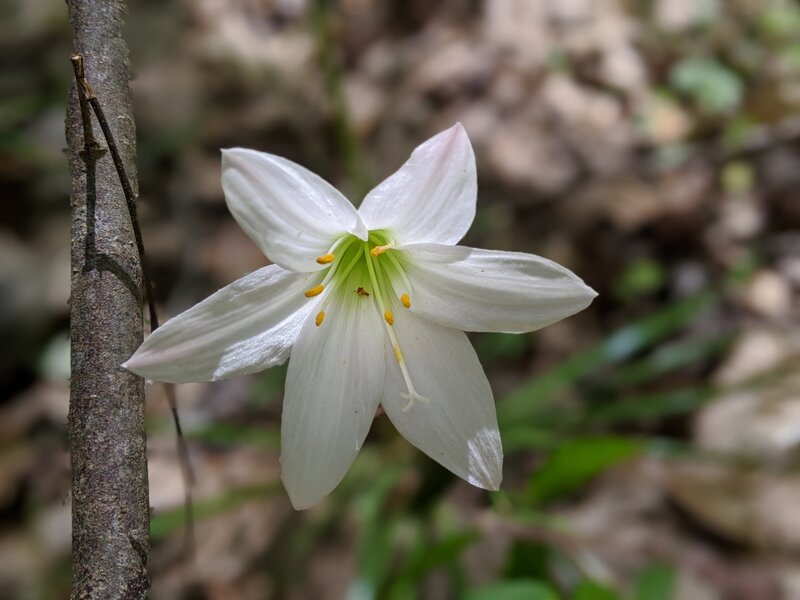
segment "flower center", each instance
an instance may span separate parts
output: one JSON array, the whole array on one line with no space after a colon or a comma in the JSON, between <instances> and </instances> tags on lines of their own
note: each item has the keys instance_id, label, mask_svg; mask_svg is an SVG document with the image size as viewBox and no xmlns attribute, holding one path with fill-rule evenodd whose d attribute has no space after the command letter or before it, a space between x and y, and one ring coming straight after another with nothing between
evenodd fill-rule
<instances>
[{"instance_id":1,"label":"flower center","mask_svg":"<svg viewBox=\"0 0 800 600\"><path fill-rule=\"evenodd\" d=\"M403 253L394 249L394 243L387 231L377 230L369 232L367 242L348 234L336 240L327 253L315 259L319 265L330 265L321 271L322 277L319 283L305 292L305 296L309 298L322 294L315 321L316 326L322 326L328 314L326 308L335 294L339 301L336 305L347 308L353 302L370 302L381 316L396 360L408 390L401 396L409 402L403 410L409 410L416 400L426 400L414 388L400 344L393 330L395 320L392 308L398 304L406 309L411 307L411 287L405 273Z\"/></svg>"}]
</instances>

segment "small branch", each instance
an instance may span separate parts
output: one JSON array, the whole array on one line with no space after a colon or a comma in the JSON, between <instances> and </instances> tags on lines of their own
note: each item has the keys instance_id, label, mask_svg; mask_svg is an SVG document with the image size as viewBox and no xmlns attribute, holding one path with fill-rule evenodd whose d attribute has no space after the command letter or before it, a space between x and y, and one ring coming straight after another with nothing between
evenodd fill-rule
<instances>
[{"instance_id":1,"label":"small branch","mask_svg":"<svg viewBox=\"0 0 800 600\"><path fill-rule=\"evenodd\" d=\"M85 132L89 132L87 139L87 145L96 144L93 137L90 117L84 109L87 102L91 106L103 133L122 187L131 221L142 268L151 327L151 332L159 326L155 305L153 285L145 259L145 253L142 235L137 216L136 205L136 197L127 174L119 151L101 105L86 77L83 56L79 54L74 54L71 59L79 92L82 118Z\"/></svg>"},{"instance_id":2,"label":"small branch","mask_svg":"<svg viewBox=\"0 0 800 600\"><path fill-rule=\"evenodd\" d=\"M145 257L145 251L136 206L136 195L128 177L118 148L102 107L86 76L83 56L78 53L71 56L71 60L77 85L87 152L95 152L99 146L94 138L89 106L94 113L101 128L123 190L140 260L150 321L150 329L151 333L159 327L159 321L156 310L153 281L150 276ZM173 384L164 384L167 398L177 435L177 452L185 487L185 505L187 529L186 548L191 553L194 545L193 536L193 517L191 488L196 481L189 457L188 446L183 433L177 408L175 389Z\"/></svg>"},{"instance_id":3,"label":"small branch","mask_svg":"<svg viewBox=\"0 0 800 600\"><path fill-rule=\"evenodd\" d=\"M90 109L88 105L86 93L81 87L81 82L85 82L84 69L84 64L82 55L74 55L71 59L75 73L76 81L79 87L79 100L85 145L87 149L92 149L97 147L98 145L94 137L93 128Z\"/></svg>"}]
</instances>

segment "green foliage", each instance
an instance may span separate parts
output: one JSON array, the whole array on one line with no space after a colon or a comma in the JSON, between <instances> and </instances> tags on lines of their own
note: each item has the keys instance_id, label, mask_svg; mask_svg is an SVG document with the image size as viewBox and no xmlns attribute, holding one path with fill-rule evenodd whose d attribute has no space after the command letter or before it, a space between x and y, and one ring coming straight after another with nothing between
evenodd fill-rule
<instances>
[{"instance_id":1,"label":"green foliage","mask_svg":"<svg viewBox=\"0 0 800 600\"><path fill-rule=\"evenodd\" d=\"M743 84L737 73L724 65L716 59L711 57L698 57L690 56L679 61L672 69L669 76L670 83L676 90L689 96L698 106L701 110L709 114L716 114L729 113L738 107L741 103L744 90Z\"/></svg>"},{"instance_id":2,"label":"green foliage","mask_svg":"<svg viewBox=\"0 0 800 600\"><path fill-rule=\"evenodd\" d=\"M656 347L648 354L640 359L622 365L605 375L604 384L612 389L629 390L634 386L646 383L658 377L671 373L682 367L688 366L719 355L728 348L731 338L729 334L719 334L707 337L701 337L691 336L670 342L666 342Z\"/></svg>"},{"instance_id":3,"label":"green foliage","mask_svg":"<svg viewBox=\"0 0 800 600\"><path fill-rule=\"evenodd\" d=\"M541 502L553 499L575 491L604 470L641 452L643 444L630 439L612 436L603 436L592 438L580 438L566 442L558 447L530 479L525 495L532 502Z\"/></svg>"},{"instance_id":4,"label":"green foliage","mask_svg":"<svg viewBox=\"0 0 800 600\"><path fill-rule=\"evenodd\" d=\"M635 593L635 600L671 600L673 597L673 592L675 573L674 568L664 565L653 564L640 573L636 580Z\"/></svg>"},{"instance_id":5,"label":"green foliage","mask_svg":"<svg viewBox=\"0 0 800 600\"><path fill-rule=\"evenodd\" d=\"M737 115L726 123L721 141L723 147L727 150L732 152L742 148L754 131L758 124L751 116L746 113L742 113Z\"/></svg>"},{"instance_id":6,"label":"green foliage","mask_svg":"<svg viewBox=\"0 0 800 600\"><path fill-rule=\"evenodd\" d=\"M498 403L498 420L504 437L518 427L530 427L530 423L537 423L541 426L549 424L553 418L569 420L570 415L554 415L550 406L546 405L557 393L583 378L611 365L618 365L674 334L708 308L716 298L715 294L705 292L693 297L671 304L651 315L617 330L594 346L574 355L551 370L522 385Z\"/></svg>"},{"instance_id":7,"label":"green foliage","mask_svg":"<svg viewBox=\"0 0 800 600\"><path fill-rule=\"evenodd\" d=\"M619 596L612 590L594 581L588 580L583 580L578 586L573 596L573 600L618 600Z\"/></svg>"},{"instance_id":8,"label":"green foliage","mask_svg":"<svg viewBox=\"0 0 800 600\"><path fill-rule=\"evenodd\" d=\"M185 432L188 438L219 446L231 446L246 445L271 449L276 449L280 448L279 437L277 430L263 427L252 427L235 425L221 421L215 421L201 428L192 429Z\"/></svg>"},{"instance_id":9,"label":"green foliage","mask_svg":"<svg viewBox=\"0 0 800 600\"><path fill-rule=\"evenodd\" d=\"M451 564L460 556L463 550L479 537L476 531L468 530L464 531L453 531L443 536L440 540L430 541L421 536L411 550L406 563L401 570L392 585L396 588L404 588L413 586L423 576L436 568Z\"/></svg>"},{"instance_id":10,"label":"green foliage","mask_svg":"<svg viewBox=\"0 0 800 600\"><path fill-rule=\"evenodd\" d=\"M483 333L475 339L475 349L484 365L501 360L512 359L516 359L522 356L529 347L530 341L528 336L514 334L500 333Z\"/></svg>"},{"instance_id":11,"label":"green foliage","mask_svg":"<svg viewBox=\"0 0 800 600\"><path fill-rule=\"evenodd\" d=\"M558 600L558 596L554 590L548 585L542 582L535 580L521 580L505 581L489 585L468 591L464 596L464 600Z\"/></svg>"},{"instance_id":12,"label":"green foliage","mask_svg":"<svg viewBox=\"0 0 800 600\"><path fill-rule=\"evenodd\" d=\"M246 486L231 489L224 493L209 499L195 500L193 504L193 515L196 520L201 520L233 509L248 501L259 501L282 489L279 483L274 484ZM153 516L150 521L150 534L152 540L158 540L173 532L180 530L186 526L186 514L184 506Z\"/></svg>"},{"instance_id":13,"label":"green foliage","mask_svg":"<svg viewBox=\"0 0 800 600\"><path fill-rule=\"evenodd\" d=\"M753 167L750 163L743 161L733 161L725 166L721 173L721 182L724 189L731 193L738 194L748 192L753 188L755 177L755 173Z\"/></svg>"},{"instance_id":14,"label":"green foliage","mask_svg":"<svg viewBox=\"0 0 800 600\"><path fill-rule=\"evenodd\" d=\"M548 561L552 550L547 545L519 540L512 544L507 556L507 562L504 571L504 575L505 579L529 578L530 577L543 578L547 576Z\"/></svg>"},{"instance_id":15,"label":"green foliage","mask_svg":"<svg viewBox=\"0 0 800 600\"><path fill-rule=\"evenodd\" d=\"M592 412L592 420L598 424L643 423L653 422L659 419L689 413L699 407L710 395L710 389L690 387L673 391L649 393L630 397L601 406Z\"/></svg>"},{"instance_id":16,"label":"green foliage","mask_svg":"<svg viewBox=\"0 0 800 600\"><path fill-rule=\"evenodd\" d=\"M645 258L641 258L632 262L621 275L614 288L615 295L622 300L630 301L642 296L655 292L661 288L664 284L666 276L663 266L657 261Z\"/></svg>"},{"instance_id":17,"label":"green foliage","mask_svg":"<svg viewBox=\"0 0 800 600\"><path fill-rule=\"evenodd\" d=\"M784 68L796 72L794 73L800 72L800 43L796 42L785 47L780 53L780 60Z\"/></svg>"},{"instance_id":18,"label":"green foliage","mask_svg":"<svg viewBox=\"0 0 800 600\"><path fill-rule=\"evenodd\" d=\"M355 514L359 520L360 530L358 542L358 576L356 586L358 593L353 595L359 598L374 598L383 582L388 578L392 555L394 551L394 542L400 521L397 514L385 514L384 505L403 470L396 467L387 470L378 476L374 481L356 500Z\"/></svg>"},{"instance_id":19,"label":"green foliage","mask_svg":"<svg viewBox=\"0 0 800 600\"><path fill-rule=\"evenodd\" d=\"M758 21L759 28L768 38L778 38L795 37L800 29L800 7L790 1L786 3L774 3L762 12Z\"/></svg>"}]
</instances>

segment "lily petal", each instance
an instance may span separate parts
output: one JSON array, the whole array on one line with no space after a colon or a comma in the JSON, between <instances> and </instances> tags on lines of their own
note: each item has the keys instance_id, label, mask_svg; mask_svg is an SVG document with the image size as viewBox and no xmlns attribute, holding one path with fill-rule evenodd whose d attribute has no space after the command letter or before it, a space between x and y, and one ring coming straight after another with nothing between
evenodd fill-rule
<instances>
[{"instance_id":1,"label":"lily petal","mask_svg":"<svg viewBox=\"0 0 800 600\"><path fill-rule=\"evenodd\" d=\"M281 449L282 479L295 509L304 509L313 505L335 488L345 475L363 443L375 414L384 381L385 366L384 353L385 337L378 312L371 299L353 295L353 299L332 299L323 321L317 326L314 318L309 318L304 325L292 352L287 375L281 430Z\"/></svg>"},{"instance_id":2,"label":"lily petal","mask_svg":"<svg viewBox=\"0 0 800 600\"><path fill-rule=\"evenodd\" d=\"M406 163L396 172L371 191L365 198L359 210L369 230L388 229L399 243L430 242L454 245L465 235L475 217L477 190L477 179L474 153L466 132L461 124L457 124L431 138L416 148Z\"/></svg>"},{"instance_id":3,"label":"lily petal","mask_svg":"<svg viewBox=\"0 0 800 600\"><path fill-rule=\"evenodd\" d=\"M237 222L248 235L273 262L289 270L300 272L310 272L325 268L314 259L325 254L336 239L347 232L367 240L367 231L356 209L342 194L320 177L292 161L270 154L242 148L222 150L222 185L229 208Z\"/></svg>"},{"instance_id":4,"label":"lily petal","mask_svg":"<svg viewBox=\"0 0 800 600\"><path fill-rule=\"evenodd\" d=\"M411 311L427 319L445 326L470 331L486 331L516 333L534 331L578 312L588 306L597 294L571 271L549 260L531 254L486 250L436 244L412 244L402 248L408 259L406 273L413 287Z\"/></svg>"},{"instance_id":5,"label":"lily petal","mask_svg":"<svg viewBox=\"0 0 800 600\"><path fill-rule=\"evenodd\" d=\"M302 292L308 288L312 275L292 273L276 265L270 265L245 276L220 290L198 304L166 322L148 338L122 367L151 380L176 383L209 381L259 371L285 362L302 324L315 303L307 301Z\"/></svg>"},{"instance_id":6,"label":"lily petal","mask_svg":"<svg viewBox=\"0 0 800 600\"><path fill-rule=\"evenodd\" d=\"M395 312L394 329L415 391L427 399L417 399L409 408L409 400L403 397L407 389L391 348L387 353L386 383L383 395L382 404L389 418L401 434L411 443L458 476L479 487L497 491L502 479L502 450L492 392L481 365L464 332L429 323L399 308Z\"/></svg>"}]
</instances>

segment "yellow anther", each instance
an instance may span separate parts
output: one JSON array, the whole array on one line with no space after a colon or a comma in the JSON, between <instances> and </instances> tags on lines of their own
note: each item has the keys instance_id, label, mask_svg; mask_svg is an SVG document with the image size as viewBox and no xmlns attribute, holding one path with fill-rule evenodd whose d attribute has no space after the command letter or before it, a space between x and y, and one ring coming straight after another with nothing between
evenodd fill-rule
<instances>
[{"instance_id":1,"label":"yellow anther","mask_svg":"<svg viewBox=\"0 0 800 600\"><path fill-rule=\"evenodd\" d=\"M328 254L323 255L316 258L316 262L321 265L326 264L333 262L334 258L333 254L328 253Z\"/></svg>"},{"instance_id":2,"label":"yellow anther","mask_svg":"<svg viewBox=\"0 0 800 600\"><path fill-rule=\"evenodd\" d=\"M315 321L316 326L319 327L323 322L325 316L325 312L324 311L320 311L316 316Z\"/></svg>"},{"instance_id":3,"label":"yellow anther","mask_svg":"<svg viewBox=\"0 0 800 600\"><path fill-rule=\"evenodd\" d=\"M410 300L408 294L403 294L401 295L400 300L402 304L405 308L410 308L411 305Z\"/></svg>"},{"instance_id":4,"label":"yellow anther","mask_svg":"<svg viewBox=\"0 0 800 600\"><path fill-rule=\"evenodd\" d=\"M394 319L392 314L390 310L386 310L384 313L384 318L387 323L391 326L394 322Z\"/></svg>"},{"instance_id":5,"label":"yellow anther","mask_svg":"<svg viewBox=\"0 0 800 600\"><path fill-rule=\"evenodd\" d=\"M319 294L323 291L324 287L322 284L319 284L306 291L304 294L307 297L311 297L315 296Z\"/></svg>"},{"instance_id":6,"label":"yellow anther","mask_svg":"<svg viewBox=\"0 0 800 600\"><path fill-rule=\"evenodd\" d=\"M398 363L402 363L403 359L403 357L402 353L400 349L397 345L393 345L393 349L396 360Z\"/></svg>"},{"instance_id":7,"label":"yellow anther","mask_svg":"<svg viewBox=\"0 0 800 600\"><path fill-rule=\"evenodd\" d=\"M370 251L370 254L374 257L375 257L384 252L392 246L387 244L388 245L381 246L377 246L373 247Z\"/></svg>"}]
</instances>

